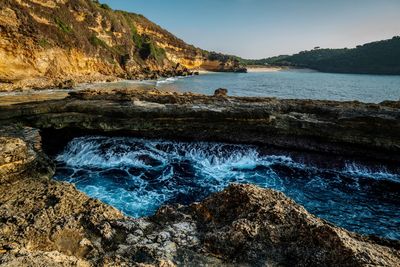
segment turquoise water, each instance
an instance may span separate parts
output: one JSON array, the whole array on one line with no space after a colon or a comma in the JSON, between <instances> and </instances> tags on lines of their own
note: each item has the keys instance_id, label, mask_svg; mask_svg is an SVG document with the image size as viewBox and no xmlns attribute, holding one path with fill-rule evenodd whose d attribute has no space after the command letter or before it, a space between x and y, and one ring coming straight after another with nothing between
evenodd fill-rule
<instances>
[{"instance_id":1,"label":"turquoise water","mask_svg":"<svg viewBox=\"0 0 400 267\"><path fill-rule=\"evenodd\" d=\"M150 89L155 88L166 91L192 92L212 95L217 88L227 88L231 96L275 97L282 98L317 99L347 101L357 100L363 102L378 103L385 100L400 100L400 76L343 74L324 73L307 70L290 70L288 71L266 72L232 73L208 73L197 76L168 78L155 81L122 81L107 83L81 84L74 90L82 90L90 88L102 89L135 88L145 88ZM49 96L66 93L71 90L55 90L31 91L28 94L44 94ZM27 92L0 92L0 97L4 96L8 98L15 97L19 102L21 94L26 96Z\"/></svg>"},{"instance_id":2,"label":"turquoise water","mask_svg":"<svg viewBox=\"0 0 400 267\"><path fill-rule=\"evenodd\" d=\"M307 162L304 158L296 159L289 155L280 153L266 154L254 146L204 142L176 142L161 140L150 140L125 137L108 137L95 136L77 138L71 141L62 153L56 156L57 168L55 179L74 183L78 189L117 208L126 214L135 217L151 215L162 205L175 203L186 204L201 200L213 193L224 189L231 183L248 183L281 191L302 205L310 212L349 230L365 234L372 234L388 238L400 240L400 174L398 170L389 170L383 166L371 167L350 161L340 166L321 167Z\"/></svg>"},{"instance_id":3,"label":"turquoise water","mask_svg":"<svg viewBox=\"0 0 400 267\"><path fill-rule=\"evenodd\" d=\"M277 153L265 154L257 147L252 146L202 142L175 142L164 140L149 140L126 137L109 137L93 136L77 138L71 141L60 154L56 155L57 167L55 179L70 182L76 185L78 189L117 208L126 214L135 217L152 215L162 205L175 203L186 204L201 200L213 193L224 189L231 183L251 183L266 188L270 188L281 191L302 205L310 212L349 230L364 234L371 234L383 237L400 240L400 168L389 169L385 166L364 165L350 160L341 165L334 161L323 167L308 163L305 158L295 159L289 155ZM226 73L215 73L189 77L180 77L140 82L128 81L100 84L105 87L112 88L137 86L184 92L188 91L211 95L216 88L223 87L228 89L231 96L272 96L282 98L302 98L340 100L357 100L367 102L380 102L384 100L398 100L400 96L400 76L330 74L307 71L282 71L240 74Z\"/></svg>"},{"instance_id":4,"label":"turquoise water","mask_svg":"<svg viewBox=\"0 0 400 267\"><path fill-rule=\"evenodd\" d=\"M158 89L165 90L171 90L183 92L188 91L205 94L213 94L214 90L221 87L229 89L229 95L236 96L269 96L281 98L317 99L338 100L358 100L364 102L378 103L384 100L400 100L400 76L393 76L342 74L324 73L302 70L293 70L291 71L236 73L213 73L185 78L170 78L159 81L155 84Z\"/></svg>"}]
</instances>

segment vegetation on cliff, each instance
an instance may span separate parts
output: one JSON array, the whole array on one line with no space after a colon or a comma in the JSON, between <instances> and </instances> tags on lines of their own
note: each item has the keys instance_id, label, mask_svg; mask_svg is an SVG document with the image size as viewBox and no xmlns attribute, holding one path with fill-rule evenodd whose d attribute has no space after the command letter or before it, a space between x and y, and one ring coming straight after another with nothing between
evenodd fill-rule
<instances>
[{"instance_id":1,"label":"vegetation on cliff","mask_svg":"<svg viewBox=\"0 0 400 267\"><path fill-rule=\"evenodd\" d=\"M0 82L8 84L30 79L76 79L80 76L84 82L94 75L119 77L130 79L153 78L164 76L183 75L190 73L188 69L201 68L218 71L225 71L239 64L231 60L222 62L217 59L210 59L208 52L188 44L141 15L123 11L113 10L108 6L92 0L5 0L0 2Z\"/></svg>"},{"instance_id":2,"label":"vegetation on cliff","mask_svg":"<svg viewBox=\"0 0 400 267\"><path fill-rule=\"evenodd\" d=\"M391 39L364 44L352 49L342 48L344 49L322 49L318 48L308 51L303 51L297 54L290 56L285 55L258 60L244 60L241 62L248 64L264 65L264 64L284 66L289 66L309 68L325 72L349 73L372 74L400 74L400 37L396 36Z\"/></svg>"}]
</instances>

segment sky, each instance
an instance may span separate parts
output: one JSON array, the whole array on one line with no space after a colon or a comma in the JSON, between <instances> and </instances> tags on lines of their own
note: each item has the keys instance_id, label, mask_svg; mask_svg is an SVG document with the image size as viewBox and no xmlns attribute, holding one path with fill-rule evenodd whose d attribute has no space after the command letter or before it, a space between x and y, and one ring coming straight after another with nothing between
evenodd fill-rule
<instances>
[{"instance_id":1,"label":"sky","mask_svg":"<svg viewBox=\"0 0 400 267\"><path fill-rule=\"evenodd\" d=\"M351 47L373 41L387 39L400 34L400 0L99 0L113 8L142 14L188 43L207 50L240 56L244 58L262 58L285 54L291 54L311 49L317 46L324 48L336 48Z\"/></svg>"}]
</instances>

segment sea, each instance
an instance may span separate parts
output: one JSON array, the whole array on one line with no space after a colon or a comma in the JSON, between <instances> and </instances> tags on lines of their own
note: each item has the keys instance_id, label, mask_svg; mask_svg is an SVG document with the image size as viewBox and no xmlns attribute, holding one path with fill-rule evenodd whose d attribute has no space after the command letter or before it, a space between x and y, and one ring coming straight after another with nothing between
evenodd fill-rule
<instances>
[{"instance_id":1,"label":"sea","mask_svg":"<svg viewBox=\"0 0 400 267\"><path fill-rule=\"evenodd\" d=\"M75 184L78 189L115 207L127 215L136 218L153 215L162 205L175 204L188 204L202 200L215 192L221 191L232 183L252 184L282 192L303 206L311 213L348 230L367 235L373 235L400 241L400 166L377 162L364 162L353 159L332 157L322 160L320 155L308 155L304 152L275 151L268 148L248 145L206 142L197 141L189 142L165 140L155 140L125 137L83 136L75 138L68 143L63 150L54 156L57 164L56 180L65 181ZM400 76L389 76L322 73L309 70L259 71L245 73L207 73L197 76L169 78L152 81L124 81L85 86L122 87L139 86L169 91L202 93L212 95L217 88L226 88L230 96L243 96L333 100L378 103L385 100L400 100Z\"/></svg>"}]
</instances>

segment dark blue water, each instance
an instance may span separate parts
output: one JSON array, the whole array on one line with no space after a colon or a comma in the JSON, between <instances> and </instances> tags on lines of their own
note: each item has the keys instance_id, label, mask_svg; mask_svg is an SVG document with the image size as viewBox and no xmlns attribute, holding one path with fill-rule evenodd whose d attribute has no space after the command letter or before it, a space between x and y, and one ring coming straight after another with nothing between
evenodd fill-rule
<instances>
[{"instance_id":1,"label":"dark blue water","mask_svg":"<svg viewBox=\"0 0 400 267\"><path fill-rule=\"evenodd\" d=\"M229 94L233 96L271 96L281 98L317 99L338 100L342 101L347 100L358 100L364 102L378 103L385 100L400 100L400 76L368 75L345 74L323 73L318 72L293 70L289 71L245 73L213 73L185 78L171 78L157 82L156 87L162 90L172 90L184 92L193 92L205 94L213 94L214 90L221 87L229 89Z\"/></svg>"},{"instance_id":2,"label":"dark blue water","mask_svg":"<svg viewBox=\"0 0 400 267\"><path fill-rule=\"evenodd\" d=\"M214 192L222 190L231 183L249 183L281 191L301 204L310 212L349 230L365 234L372 234L393 239L400 239L400 175L398 171L388 171L384 168L372 169L349 162L342 168L337 169L321 168L296 161L287 156L277 155L266 155L260 152L258 148L252 146L209 143L158 141L117 137L83 137L72 140L61 154L57 155L57 167L56 179L76 184L78 189L115 207L133 217L152 215L161 205L172 203L187 204L201 200Z\"/></svg>"}]
</instances>

